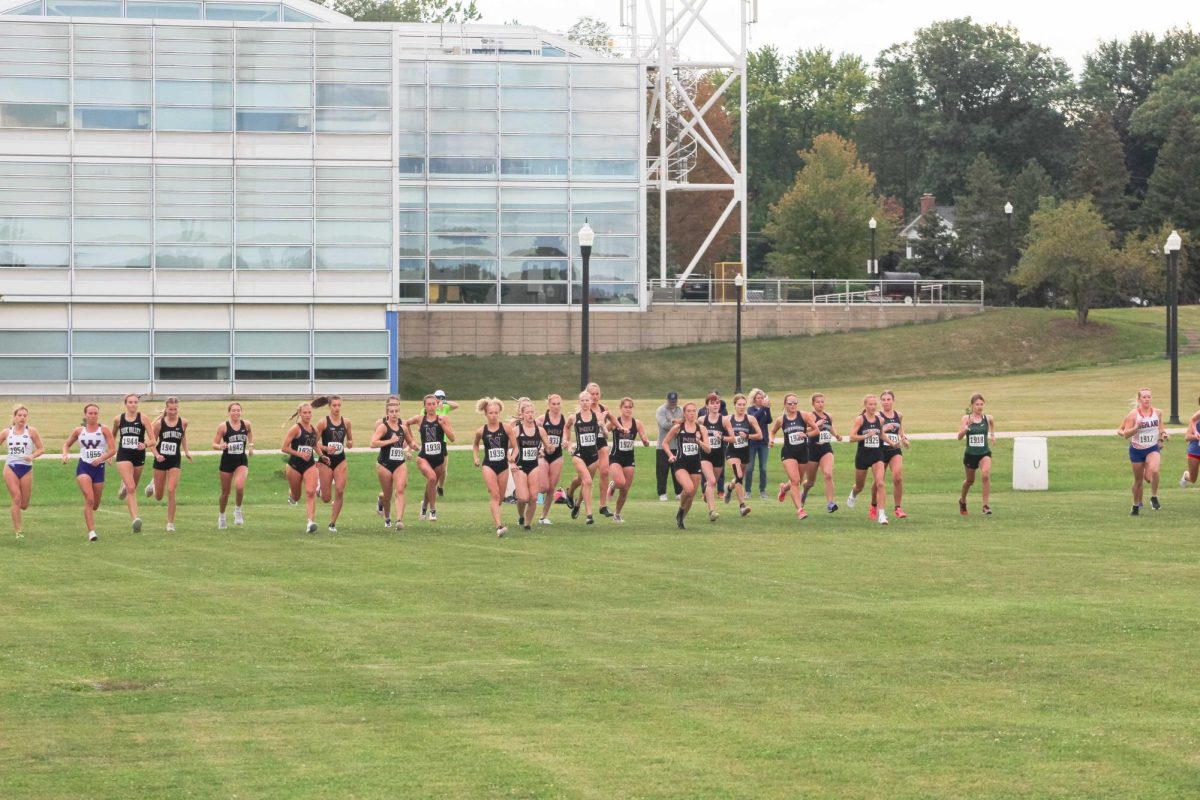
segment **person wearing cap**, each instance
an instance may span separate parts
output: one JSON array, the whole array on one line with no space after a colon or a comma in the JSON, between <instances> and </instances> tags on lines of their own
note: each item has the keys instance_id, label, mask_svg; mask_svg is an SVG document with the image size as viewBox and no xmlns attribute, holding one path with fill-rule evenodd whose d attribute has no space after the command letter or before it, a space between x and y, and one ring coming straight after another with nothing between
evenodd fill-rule
<instances>
[{"instance_id":1,"label":"person wearing cap","mask_svg":"<svg viewBox=\"0 0 1200 800\"><path fill-rule=\"evenodd\" d=\"M666 402L656 410L656 420L658 427L658 445L656 453L656 471L657 487L660 501L668 501L666 486L667 477L670 472L676 496L680 495L681 487L670 467L670 453L664 448L662 444L668 432L683 416L683 411L678 402L678 394L672 390L666 397ZM672 451L677 451L677 445L672 445Z\"/></svg>"},{"instance_id":2,"label":"person wearing cap","mask_svg":"<svg viewBox=\"0 0 1200 800\"><path fill-rule=\"evenodd\" d=\"M439 389L432 394L438 401L436 412L437 417L447 416L452 411L458 409L459 405L455 402L448 400L445 390ZM436 490L439 497L444 496L444 490L449 460L447 459L446 464L446 468L442 470Z\"/></svg>"}]
</instances>

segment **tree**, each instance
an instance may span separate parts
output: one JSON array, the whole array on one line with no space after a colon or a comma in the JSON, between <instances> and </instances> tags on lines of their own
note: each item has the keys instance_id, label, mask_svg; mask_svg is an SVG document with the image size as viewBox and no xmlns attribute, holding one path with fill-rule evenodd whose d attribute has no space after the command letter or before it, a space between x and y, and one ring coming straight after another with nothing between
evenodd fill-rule
<instances>
[{"instance_id":1,"label":"tree","mask_svg":"<svg viewBox=\"0 0 1200 800\"><path fill-rule=\"evenodd\" d=\"M880 71L872 88L855 137L863 157L876 174L880 191L899 198L906 212L916 207L917 199L924 190L926 114L920 103L920 81L914 64L909 61L893 61L888 69Z\"/></svg>"},{"instance_id":2,"label":"tree","mask_svg":"<svg viewBox=\"0 0 1200 800\"><path fill-rule=\"evenodd\" d=\"M582 16L567 30L567 38L571 41L585 46L602 55L609 56L614 56L614 45L613 36L607 23L597 18L589 16Z\"/></svg>"},{"instance_id":3,"label":"tree","mask_svg":"<svg viewBox=\"0 0 1200 800\"><path fill-rule=\"evenodd\" d=\"M1075 311L1078 325L1086 325L1089 312L1102 298L1110 297L1115 293L1116 277L1121 261L1118 253L1113 247L1113 234L1090 199L1068 201L1057 207L1047 200L1032 217L1028 243L1012 278L1023 294L1033 291L1046 284L1066 295Z\"/></svg>"},{"instance_id":4,"label":"tree","mask_svg":"<svg viewBox=\"0 0 1200 800\"><path fill-rule=\"evenodd\" d=\"M1082 128L1079 150L1072 173L1070 196L1074 199L1090 197L1121 241L1131 226L1131 214L1129 201L1125 193L1129 180L1121 142L1107 115L1100 113L1092 116Z\"/></svg>"},{"instance_id":5,"label":"tree","mask_svg":"<svg viewBox=\"0 0 1200 800\"><path fill-rule=\"evenodd\" d=\"M1159 78L1155 83L1155 88L1131 118L1131 128L1134 133L1143 134L1165 142L1176 119L1182 115L1193 117L1200 115L1200 56L1195 56L1174 71Z\"/></svg>"},{"instance_id":6,"label":"tree","mask_svg":"<svg viewBox=\"0 0 1200 800\"><path fill-rule=\"evenodd\" d=\"M920 217L917 228L918 238L912 242L913 257L904 264L910 270L919 272L924 277L934 279L969 279L973 277L969 271L968 261L964 254L962 245L954 231L944 225L936 214L932 213Z\"/></svg>"},{"instance_id":7,"label":"tree","mask_svg":"<svg viewBox=\"0 0 1200 800\"><path fill-rule=\"evenodd\" d=\"M1142 211L1146 227L1157 227L1162 224L1169 224L1182 230L1200 233L1200 118L1181 115L1176 120L1167 139L1160 152Z\"/></svg>"},{"instance_id":8,"label":"tree","mask_svg":"<svg viewBox=\"0 0 1200 800\"><path fill-rule=\"evenodd\" d=\"M989 297L1008 295L1007 274L1012 265L1008 246L1010 234L1004 208L1008 196L1001 174L993 161L987 155L980 153L966 171L965 189L959 198L955 211L955 227L962 252L971 268L969 277L985 280Z\"/></svg>"},{"instance_id":9,"label":"tree","mask_svg":"<svg viewBox=\"0 0 1200 800\"><path fill-rule=\"evenodd\" d=\"M483 18L476 6L475 0L335 0L332 5L334 9L360 22L392 22L467 23Z\"/></svg>"},{"instance_id":10,"label":"tree","mask_svg":"<svg viewBox=\"0 0 1200 800\"><path fill-rule=\"evenodd\" d=\"M773 206L764 233L776 247L767 260L777 274L806 277L815 272L820 277L861 277L869 249L867 221L873 217L878 221L877 241L885 253L894 237L897 219L889 213L884 201L875 194L875 179L869 168L859 162L854 144L834 133L817 135L811 149L800 153L804 165L788 192Z\"/></svg>"},{"instance_id":11,"label":"tree","mask_svg":"<svg viewBox=\"0 0 1200 800\"><path fill-rule=\"evenodd\" d=\"M1013 180L1009 191L1011 202L1014 206L1011 241L1015 250L1028 234L1030 217L1039 207L1043 198L1058 199L1053 181L1038 161L1031 159Z\"/></svg>"}]
</instances>

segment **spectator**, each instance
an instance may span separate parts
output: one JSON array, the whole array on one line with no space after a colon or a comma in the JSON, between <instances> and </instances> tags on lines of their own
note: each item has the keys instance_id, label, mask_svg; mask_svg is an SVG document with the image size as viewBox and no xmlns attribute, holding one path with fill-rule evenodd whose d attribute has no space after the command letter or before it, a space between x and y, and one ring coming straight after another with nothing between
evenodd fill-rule
<instances>
[{"instance_id":1,"label":"spectator","mask_svg":"<svg viewBox=\"0 0 1200 800\"><path fill-rule=\"evenodd\" d=\"M751 404L748 410L748 414L756 419L764 435L762 440L750 442L750 456L745 479L745 488L747 492L752 491L755 466L756 460L758 464L760 499L766 499L766 487L767 483L766 468L768 457L769 434L770 426L773 420L770 408L770 400L763 390L754 387L749 394Z\"/></svg>"},{"instance_id":2,"label":"spectator","mask_svg":"<svg viewBox=\"0 0 1200 800\"><path fill-rule=\"evenodd\" d=\"M669 453L661 446L667 433L676 421L682 420L683 414L682 409L678 403L678 394L672 390L666 397L666 402L656 410L656 418L658 429L656 460L656 469L657 487L660 501L665 501L669 499L666 488L667 477L670 472L676 497L680 494L681 488L668 463ZM673 441L672 450L677 452L678 448L677 444Z\"/></svg>"}]
</instances>

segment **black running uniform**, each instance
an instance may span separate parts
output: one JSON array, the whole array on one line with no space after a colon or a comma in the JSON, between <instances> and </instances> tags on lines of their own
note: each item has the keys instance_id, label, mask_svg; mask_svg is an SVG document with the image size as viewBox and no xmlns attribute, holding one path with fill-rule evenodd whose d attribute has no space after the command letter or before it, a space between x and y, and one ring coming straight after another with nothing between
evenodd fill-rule
<instances>
[{"instance_id":1,"label":"black running uniform","mask_svg":"<svg viewBox=\"0 0 1200 800\"><path fill-rule=\"evenodd\" d=\"M508 454L510 441L505 425L501 424L495 431L485 425L482 432L482 442L485 457L482 462L482 467L490 468L497 475L503 472L509 468Z\"/></svg>"},{"instance_id":2,"label":"black running uniform","mask_svg":"<svg viewBox=\"0 0 1200 800\"><path fill-rule=\"evenodd\" d=\"M574 456L583 460L585 465L589 466L598 460L598 432L600 428L597 415L593 413L590 420L584 421L581 414L576 417L574 428L575 429L576 447Z\"/></svg>"},{"instance_id":3,"label":"black running uniform","mask_svg":"<svg viewBox=\"0 0 1200 800\"><path fill-rule=\"evenodd\" d=\"M383 437L386 441L398 436L398 442L381 446L377 460L377 464L384 467L389 473L406 463L405 438L402 424L392 429L386 419L381 421L387 434Z\"/></svg>"},{"instance_id":4,"label":"black running uniform","mask_svg":"<svg viewBox=\"0 0 1200 800\"><path fill-rule=\"evenodd\" d=\"M716 419L712 419L708 414L701 416L698 420L706 429L711 450L707 453L701 452L701 460L712 464L714 471L722 469L725 461L725 444L723 438L725 434L723 422L726 418L718 412Z\"/></svg>"},{"instance_id":5,"label":"black running uniform","mask_svg":"<svg viewBox=\"0 0 1200 800\"><path fill-rule=\"evenodd\" d=\"M614 452L610 453L610 463L614 463L624 467L635 467L635 441L637 437L637 425L636 420L631 418L629 431L626 431L619 426L613 429Z\"/></svg>"},{"instance_id":6,"label":"black running uniform","mask_svg":"<svg viewBox=\"0 0 1200 800\"><path fill-rule=\"evenodd\" d=\"M177 418L175 426L169 426L164 419L161 421L159 437L156 447L158 453L165 458L161 461L155 460L153 466L155 470L181 469L181 445L184 433L182 418Z\"/></svg>"},{"instance_id":7,"label":"black running uniform","mask_svg":"<svg viewBox=\"0 0 1200 800\"><path fill-rule=\"evenodd\" d=\"M248 466L248 445L249 433L245 422L241 420L239 429L235 430L229 422L226 423L222 438L227 447L221 451L219 471L225 473L234 473L239 467Z\"/></svg>"},{"instance_id":8,"label":"black running uniform","mask_svg":"<svg viewBox=\"0 0 1200 800\"><path fill-rule=\"evenodd\" d=\"M321 441L330 469L335 469L346 460L345 448L347 435L345 419L339 424L335 425L330 417L326 416L324 429L321 433Z\"/></svg>"},{"instance_id":9,"label":"black running uniform","mask_svg":"<svg viewBox=\"0 0 1200 800\"><path fill-rule=\"evenodd\" d=\"M302 425L298 425L299 434L293 438L290 444L291 449L303 453L314 453L317 437L315 428L305 429ZM289 457L288 466L302 474L315 465L315 461L302 459L294 455Z\"/></svg>"},{"instance_id":10,"label":"black running uniform","mask_svg":"<svg viewBox=\"0 0 1200 800\"><path fill-rule=\"evenodd\" d=\"M900 446L900 440L901 414L895 410L890 418L884 412L879 411L877 415L882 422L881 431L882 435L881 448L881 460L887 463L894 457L902 454Z\"/></svg>"},{"instance_id":11,"label":"black running uniform","mask_svg":"<svg viewBox=\"0 0 1200 800\"><path fill-rule=\"evenodd\" d=\"M750 454L749 439L752 429L749 414L740 421L730 414L729 419L730 426L733 432L734 441L729 443L727 457L740 459L743 465L748 464Z\"/></svg>"},{"instance_id":12,"label":"black running uniform","mask_svg":"<svg viewBox=\"0 0 1200 800\"><path fill-rule=\"evenodd\" d=\"M876 463L882 460L881 434L882 424L881 418L877 415L874 421L868 421L865 415L860 415L862 420L859 431L860 435L864 435L868 438L859 441L855 462L856 469L865 470L870 468Z\"/></svg>"},{"instance_id":13,"label":"black running uniform","mask_svg":"<svg viewBox=\"0 0 1200 800\"><path fill-rule=\"evenodd\" d=\"M147 429L140 411L134 421L127 420L123 412L118 419L118 425L114 432L114 437L118 447L115 461L120 462L125 461L129 462L135 467L144 466L146 453L145 449L139 449L137 445L145 443Z\"/></svg>"},{"instance_id":14,"label":"black running uniform","mask_svg":"<svg viewBox=\"0 0 1200 800\"><path fill-rule=\"evenodd\" d=\"M562 457L562 444L565 427L565 417L561 416L557 424L551 423L548 412L544 416L542 427L546 433L549 444L553 446L554 450L545 450L542 456L547 464L553 463Z\"/></svg>"},{"instance_id":15,"label":"black running uniform","mask_svg":"<svg viewBox=\"0 0 1200 800\"><path fill-rule=\"evenodd\" d=\"M818 437L808 439L809 461L818 462L824 455L832 453L832 444L833 438L831 417L826 412L813 412L816 422L816 426L819 431Z\"/></svg>"},{"instance_id":16,"label":"black running uniform","mask_svg":"<svg viewBox=\"0 0 1200 800\"><path fill-rule=\"evenodd\" d=\"M682 469L691 474L699 474L701 470L701 460L702 448L699 442L700 434L698 429L689 432L685 427L681 427L677 435L678 447L678 454L672 467L675 471Z\"/></svg>"},{"instance_id":17,"label":"black running uniform","mask_svg":"<svg viewBox=\"0 0 1200 800\"><path fill-rule=\"evenodd\" d=\"M444 429L436 418L431 422L427 417L422 417L420 424L421 450L421 457L428 463L431 468L436 469L445 461L446 454Z\"/></svg>"},{"instance_id":18,"label":"black running uniform","mask_svg":"<svg viewBox=\"0 0 1200 800\"><path fill-rule=\"evenodd\" d=\"M541 434L536 424L533 424L533 433L526 433L524 423L518 423L516 431L518 448L516 465L527 475L532 473L539 465L539 456L542 444Z\"/></svg>"},{"instance_id":19,"label":"black running uniform","mask_svg":"<svg viewBox=\"0 0 1200 800\"><path fill-rule=\"evenodd\" d=\"M793 460L800 464L806 464L809 460L807 425L802 414L797 412L794 417L783 416L781 429L784 437L784 442L781 453L781 460Z\"/></svg>"}]
</instances>

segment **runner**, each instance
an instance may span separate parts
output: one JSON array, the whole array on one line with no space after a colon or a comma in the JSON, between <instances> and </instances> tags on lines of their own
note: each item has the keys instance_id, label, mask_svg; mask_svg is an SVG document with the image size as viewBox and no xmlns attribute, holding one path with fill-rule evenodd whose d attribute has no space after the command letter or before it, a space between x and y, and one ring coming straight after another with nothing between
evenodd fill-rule
<instances>
[{"instance_id":1,"label":"runner","mask_svg":"<svg viewBox=\"0 0 1200 800\"><path fill-rule=\"evenodd\" d=\"M817 426L817 436L810 436L808 441L809 457L804 486L801 496L801 504L805 503L809 492L814 485L818 469L823 474L828 513L834 513L839 509L835 501L835 489L833 476L835 459L832 447L832 441L843 442L843 437L834 430L832 417L824 411L825 397L820 393L814 393L811 397L812 414Z\"/></svg>"},{"instance_id":2,"label":"runner","mask_svg":"<svg viewBox=\"0 0 1200 800\"><path fill-rule=\"evenodd\" d=\"M895 519L906 519L907 515L902 508L903 480L903 457L901 447L908 448L910 444L904 428L902 414L894 409L895 396L891 390L885 390L879 397L881 407L879 414L882 421L882 438L881 457L886 470L890 470L893 478L893 495Z\"/></svg>"},{"instance_id":3,"label":"runner","mask_svg":"<svg viewBox=\"0 0 1200 800\"><path fill-rule=\"evenodd\" d=\"M716 493L724 477L725 459L725 430L726 416L721 413L721 399L714 391L706 396L705 411L698 421L704 428L708 438L709 448L700 455L703 498L708 509L710 522L715 522L719 517L716 504Z\"/></svg>"},{"instance_id":4,"label":"runner","mask_svg":"<svg viewBox=\"0 0 1200 800\"><path fill-rule=\"evenodd\" d=\"M977 393L971 396L969 413L962 417L957 438L961 440L966 439L966 448L963 460L965 475L960 494L959 507L960 514L965 517L968 513L967 502L968 491L975 481L976 471L980 473L983 505L981 512L989 517L992 513L989 505L990 489L990 472L992 461L991 445L995 444L995 426L993 417L984 413L984 397Z\"/></svg>"},{"instance_id":5,"label":"runner","mask_svg":"<svg viewBox=\"0 0 1200 800\"><path fill-rule=\"evenodd\" d=\"M13 408L10 426L0 433L7 446L4 473L5 484L11 499L10 513L16 539L23 539L22 512L28 509L31 500L33 461L45 452L39 433L28 424L28 408L18 404Z\"/></svg>"},{"instance_id":6,"label":"runner","mask_svg":"<svg viewBox=\"0 0 1200 800\"><path fill-rule=\"evenodd\" d=\"M557 394L550 394L547 398L547 407L540 425L545 434L547 443L541 454L542 480L545 488L541 513L538 523L542 525L551 525L548 515L555 501L555 496L564 462L562 444L564 440L566 420L562 413L562 397Z\"/></svg>"},{"instance_id":7,"label":"runner","mask_svg":"<svg viewBox=\"0 0 1200 800\"><path fill-rule=\"evenodd\" d=\"M516 438L505 423L500 420L504 404L495 397L487 397L479 400L476 405L476 411L485 415L486 423L475 432L472 449L475 466L480 469L489 497L489 505L497 537L503 537L508 531L501 518L501 507ZM481 462L479 449L482 441L484 448L484 457Z\"/></svg>"},{"instance_id":8,"label":"runner","mask_svg":"<svg viewBox=\"0 0 1200 800\"><path fill-rule=\"evenodd\" d=\"M784 396L784 413L776 419L770 431L768 446L773 447L775 436L781 429L784 435L784 441L781 453L781 462L787 479L779 484L777 501L782 502L790 493L799 521L808 517L801 495L801 486L809 461L809 436L817 433L816 420L813 415L798 408L799 399L796 394L790 393Z\"/></svg>"},{"instance_id":9,"label":"runner","mask_svg":"<svg viewBox=\"0 0 1200 800\"><path fill-rule=\"evenodd\" d=\"M168 500L166 532L175 532L174 521L177 503L176 496L181 469L181 452L190 463L192 459L186 438L187 420L179 416L179 400L174 397L167 397L164 408L152 424L150 437L155 443L152 483L147 486L147 497L152 495L161 502L165 491Z\"/></svg>"},{"instance_id":10,"label":"runner","mask_svg":"<svg viewBox=\"0 0 1200 800\"><path fill-rule=\"evenodd\" d=\"M847 500L847 508L854 508L857 496L863 489L868 471L872 473L872 503L868 518L873 521L877 520L882 525L888 525L885 509L886 499L884 484L884 466L881 448L882 420L877 414L877 399L875 395L866 395L863 400L863 410L852 424L849 441L859 443L855 463L856 471L855 484Z\"/></svg>"},{"instance_id":11,"label":"runner","mask_svg":"<svg viewBox=\"0 0 1200 800\"><path fill-rule=\"evenodd\" d=\"M1185 435L1187 443L1187 464L1180 480L1180 487L1185 488L1196 483L1200 467L1200 430L1197 426L1200 421L1200 411L1196 411L1189 420Z\"/></svg>"},{"instance_id":12,"label":"runner","mask_svg":"<svg viewBox=\"0 0 1200 800\"><path fill-rule=\"evenodd\" d=\"M147 448L153 451L155 442L149 436L151 422L139 409L140 397L136 394L129 394L124 397L124 411L114 419L112 430L118 446L115 463L122 484L118 494L119 499L125 499L130 516L132 531L140 534L143 524L139 514L137 493L144 466Z\"/></svg>"},{"instance_id":13,"label":"runner","mask_svg":"<svg viewBox=\"0 0 1200 800\"><path fill-rule=\"evenodd\" d=\"M411 433L412 425L419 425L420 451L417 462L418 467L427 482L419 516L419 520L437 521L436 504L438 483L440 478L444 477L446 470L446 441L453 443L454 435L452 427L447 417L438 414L439 400L435 395L427 395L423 400L424 412L405 421L405 427L409 429L410 441L417 442L419 438Z\"/></svg>"},{"instance_id":14,"label":"runner","mask_svg":"<svg viewBox=\"0 0 1200 800\"><path fill-rule=\"evenodd\" d=\"M598 418L598 427L596 437L597 467L594 473L602 476L599 483L600 497L599 513L604 517L613 517L607 506L610 492L614 488L605 477L609 475L610 453L606 432L616 418L601 401L601 391L599 385L593 382L588 384L585 390L592 398L591 408ZM573 499L576 491L582 483L577 475L572 481L567 490L568 497Z\"/></svg>"},{"instance_id":15,"label":"runner","mask_svg":"<svg viewBox=\"0 0 1200 800\"><path fill-rule=\"evenodd\" d=\"M702 424L697 421L697 407L695 403L689 402L683 406L683 417L674 424L665 436L661 446L666 450L676 478L681 486L680 505L676 515L677 528L685 530L685 521L699 487L701 468L701 454L711 449L707 432ZM670 448L671 441L679 437L678 457Z\"/></svg>"},{"instance_id":16,"label":"runner","mask_svg":"<svg viewBox=\"0 0 1200 800\"><path fill-rule=\"evenodd\" d=\"M325 397L315 398L312 404L315 409L327 404L330 412L316 423L316 429L321 445L323 454L317 465L319 477L319 496L323 503L332 503L331 518L328 527L330 533L337 533L336 525L343 507L348 475L346 451L354 446L351 422L341 415L342 399L338 394Z\"/></svg>"},{"instance_id":17,"label":"runner","mask_svg":"<svg viewBox=\"0 0 1200 800\"><path fill-rule=\"evenodd\" d=\"M639 438L644 448L650 445L642 422L633 418L634 401L628 397L623 397L619 405L619 416L610 424L613 435L614 451L611 456L609 475L617 493L616 508L613 523L623 523L621 512L625 505L634 479L635 465L634 442Z\"/></svg>"},{"instance_id":18,"label":"runner","mask_svg":"<svg viewBox=\"0 0 1200 800\"><path fill-rule=\"evenodd\" d=\"M550 448L550 442L545 430L538 425L532 400L521 398L517 404L517 417L513 426L516 442L510 475L515 479L518 516L518 524L526 530L531 530L534 515L538 508L537 493L550 490L544 485L545 468L540 459L541 454Z\"/></svg>"},{"instance_id":19,"label":"runner","mask_svg":"<svg viewBox=\"0 0 1200 800\"><path fill-rule=\"evenodd\" d=\"M437 413L438 418L448 415L450 412L459 408L459 404L448 399L444 390L438 389L432 394L438 400ZM444 490L448 467L448 461L443 463L443 467L438 479L436 494L440 497L444 495Z\"/></svg>"},{"instance_id":20,"label":"runner","mask_svg":"<svg viewBox=\"0 0 1200 800\"><path fill-rule=\"evenodd\" d=\"M1131 515L1137 516L1143 504L1144 481L1149 480L1151 484L1151 508L1155 511L1160 510L1161 505L1157 496L1161 450L1168 438L1163 426L1161 410L1152 406L1151 390L1144 388L1139 390L1135 407L1127 414L1118 430L1118 436L1130 440L1129 457L1134 478L1132 490L1133 500Z\"/></svg>"},{"instance_id":21,"label":"runner","mask_svg":"<svg viewBox=\"0 0 1200 800\"><path fill-rule=\"evenodd\" d=\"M599 457L598 446L600 423L598 415L593 412L593 400L590 392L584 391L578 395L578 410L568 418L566 424L566 436L574 437L575 445L572 451L572 459L577 475L578 485L582 487L582 502L574 501L573 490L577 484L573 481L566 495L567 504L571 511L572 519L578 518L581 506L586 510L586 525L594 524L592 512L592 494L593 478L597 470Z\"/></svg>"},{"instance_id":22,"label":"runner","mask_svg":"<svg viewBox=\"0 0 1200 800\"><path fill-rule=\"evenodd\" d=\"M384 528L390 528L394 525L396 530L404 530L405 493L407 486L407 449L412 450L411 434L399 418L400 400L395 397L388 397L385 408L385 415L376 426L371 442L371 447L379 449L376 470L381 489L381 494L387 506L384 516ZM336 530L331 523L331 530Z\"/></svg>"},{"instance_id":23,"label":"runner","mask_svg":"<svg viewBox=\"0 0 1200 800\"><path fill-rule=\"evenodd\" d=\"M310 402L302 402L288 420L294 422L285 434L281 447L282 453L289 456L285 472L289 486L288 505L297 505L302 491L304 495L307 520L305 531L308 535L318 532L314 521L318 474L315 468L317 461L322 454L316 431L311 422L313 408Z\"/></svg>"},{"instance_id":24,"label":"runner","mask_svg":"<svg viewBox=\"0 0 1200 800\"><path fill-rule=\"evenodd\" d=\"M228 419L220 425L216 431L213 444L214 449L221 451L219 467L220 493L219 501L218 530L227 530L226 511L231 488L235 491L234 525L239 526L244 525L243 503L246 480L248 475L248 456L253 450L253 435L250 423L242 418L242 405L234 401L227 406Z\"/></svg>"},{"instance_id":25,"label":"runner","mask_svg":"<svg viewBox=\"0 0 1200 800\"><path fill-rule=\"evenodd\" d=\"M76 471L76 480L84 499L84 517L88 532L88 542L98 541L94 513L100 508L105 479L105 463L115 454L116 446L111 430L99 422L99 407L93 403L84 407L83 425L75 428L64 443L62 451L62 463L69 461L69 448L79 441L79 460Z\"/></svg>"},{"instance_id":26,"label":"runner","mask_svg":"<svg viewBox=\"0 0 1200 800\"><path fill-rule=\"evenodd\" d=\"M735 489L739 500L740 515L744 517L750 513L751 509L746 503L744 471L749 459L750 443L763 439L763 434L756 419L747 413L747 397L739 393L733 397L734 412L725 419L725 440L728 444L727 456L733 479L725 485L724 502L729 503Z\"/></svg>"}]
</instances>

